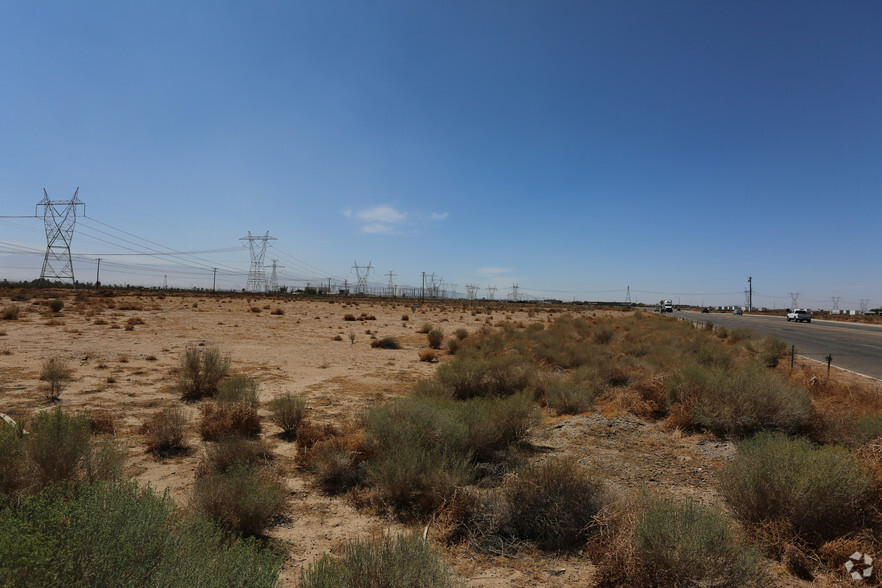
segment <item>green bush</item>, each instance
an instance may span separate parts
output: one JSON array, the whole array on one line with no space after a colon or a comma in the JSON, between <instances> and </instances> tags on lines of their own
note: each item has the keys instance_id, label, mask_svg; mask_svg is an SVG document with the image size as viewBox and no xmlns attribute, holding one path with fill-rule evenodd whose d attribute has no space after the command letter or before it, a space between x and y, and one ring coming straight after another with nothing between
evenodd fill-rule
<instances>
[{"instance_id":1,"label":"green bush","mask_svg":"<svg viewBox=\"0 0 882 588\"><path fill-rule=\"evenodd\" d=\"M527 467L515 477L511 478L502 489L507 516L503 527L508 529L517 538L533 541L542 549L553 550L565 550L582 546L595 528L595 518L603 506L603 487L601 483L588 477L574 460L552 459L546 463Z\"/></svg>"},{"instance_id":2,"label":"green bush","mask_svg":"<svg viewBox=\"0 0 882 588\"><path fill-rule=\"evenodd\" d=\"M270 420L282 429L284 437L290 440L296 438L298 429L305 416L306 410L306 400L301 396L288 393L274 399L269 404L270 416Z\"/></svg>"},{"instance_id":3,"label":"green bush","mask_svg":"<svg viewBox=\"0 0 882 588\"><path fill-rule=\"evenodd\" d=\"M283 554L263 548L257 540L231 541L205 519L182 518L169 494L158 496L149 487L142 489L133 483L81 484L71 492L45 492L26 499L20 506L7 506L0 514L0 586L112 586L129 587L152 586L239 586L268 587L276 585Z\"/></svg>"},{"instance_id":4,"label":"green bush","mask_svg":"<svg viewBox=\"0 0 882 588\"><path fill-rule=\"evenodd\" d=\"M78 479L84 464L90 453L91 429L89 417L84 414L70 415L57 408L53 410L40 412L29 426L30 432L25 439L25 448L31 464L35 481L40 488L54 483Z\"/></svg>"},{"instance_id":5,"label":"green bush","mask_svg":"<svg viewBox=\"0 0 882 588\"><path fill-rule=\"evenodd\" d=\"M173 406L161 410L154 413L149 421L145 423L142 429L146 437L148 450L160 456L172 455L187 449L186 436L186 428L189 421L181 407Z\"/></svg>"},{"instance_id":6,"label":"green bush","mask_svg":"<svg viewBox=\"0 0 882 588\"><path fill-rule=\"evenodd\" d=\"M777 430L789 433L795 432L806 423L812 413L811 397L804 388L790 384L778 373L765 370L754 362L728 370L717 368L711 370L709 380L698 393L693 411L694 423L721 435L746 436L762 430Z\"/></svg>"},{"instance_id":7,"label":"green bush","mask_svg":"<svg viewBox=\"0 0 882 588\"><path fill-rule=\"evenodd\" d=\"M374 539L348 542L338 557L326 555L306 567L301 573L299 586L306 588L350 587L406 587L445 588L459 585L439 554L417 535L401 536L393 538L385 536Z\"/></svg>"},{"instance_id":8,"label":"green bush","mask_svg":"<svg viewBox=\"0 0 882 588\"><path fill-rule=\"evenodd\" d=\"M23 472L25 468L26 460L22 430L18 427L7 425L4 421L0 421L0 471L0 507L8 499L12 498L22 487L25 482Z\"/></svg>"},{"instance_id":9,"label":"green bush","mask_svg":"<svg viewBox=\"0 0 882 588\"><path fill-rule=\"evenodd\" d=\"M56 313L60 312L64 306L64 301L60 299L52 299L48 304L49 308Z\"/></svg>"},{"instance_id":10,"label":"green bush","mask_svg":"<svg viewBox=\"0 0 882 588\"><path fill-rule=\"evenodd\" d=\"M459 340L461 341L466 339L469 335L469 333L467 329L463 328L459 328L454 331L454 333L455 337Z\"/></svg>"},{"instance_id":11,"label":"green bush","mask_svg":"<svg viewBox=\"0 0 882 588\"><path fill-rule=\"evenodd\" d=\"M258 381L254 378L242 375L236 375L230 377L224 378L217 387L217 391L214 396L215 400L219 402L232 402L249 404L255 408L259 406L258 393Z\"/></svg>"},{"instance_id":12,"label":"green bush","mask_svg":"<svg viewBox=\"0 0 882 588\"><path fill-rule=\"evenodd\" d=\"M788 346L786 342L773 335L769 335L763 339L759 357L760 362L765 366L769 368L773 368L777 366L780 360L787 356L788 350Z\"/></svg>"},{"instance_id":13,"label":"green bush","mask_svg":"<svg viewBox=\"0 0 882 588\"><path fill-rule=\"evenodd\" d=\"M230 364L230 358L221 354L220 350L214 347L208 347L203 350L193 347L186 349L180 360L177 372L177 389L183 400L191 401L214 395L217 391L219 383L227 374Z\"/></svg>"},{"instance_id":14,"label":"green bush","mask_svg":"<svg viewBox=\"0 0 882 588\"><path fill-rule=\"evenodd\" d=\"M854 423L851 437L853 442L858 445L865 444L878 438L882 437L882 414L876 413L862 416Z\"/></svg>"},{"instance_id":15,"label":"green bush","mask_svg":"<svg viewBox=\"0 0 882 588\"><path fill-rule=\"evenodd\" d=\"M634 542L643 578L648 584L661 587L696 586L757 586L763 579L758 549L734 536L725 517L690 500L654 499L649 502L637 520L634 533Z\"/></svg>"},{"instance_id":16,"label":"green bush","mask_svg":"<svg viewBox=\"0 0 882 588\"><path fill-rule=\"evenodd\" d=\"M455 337L453 337L447 340L447 347L451 355L455 355L462 345L461 340Z\"/></svg>"},{"instance_id":17,"label":"green bush","mask_svg":"<svg viewBox=\"0 0 882 588\"><path fill-rule=\"evenodd\" d=\"M534 385L536 368L530 360L515 353L486 359L470 355L457 355L454 359L441 365L436 371L435 378L439 382L450 389L452 398L463 400L475 397L488 396L507 396L530 388Z\"/></svg>"},{"instance_id":18,"label":"green bush","mask_svg":"<svg viewBox=\"0 0 882 588\"><path fill-rule=\"evenodd\" d=\"M444 335L442 330L438 329L431 329L427 334L428 345L434 349L439 349L443 340Z\"/></svg>"},{"instance_id":19,"label":"green bush","mask_svg":"<svg viewBox=\"0 0 882 588\"><path fill-rule=\"evenodd\" d=\"M819 541L835 538L840 534L855 529L863 516L863 510L871 489L871 476L846 449L836 446L815 446L805 438L790 438L780 433L762 433L743 442L736 458L720 471L719 480L721 492L739 518L748 523L783 520L805 539Z\"/></svg>"},{"instance_id":20,"label":"green bush","mask_svg":"<svg viewBox=\"0 0 882 588\"><path fill-rule=\"evenodd\" d=\"M401 349L401 345L395 337L384 337L384 338L377 340L372 341L372 347L383 349L392 349L394 350Z\"/></svg>"},{"instance_id":21,"label":"green bush","mask_svg":"<svg viewBox=\"0 0 882 588\"><path fill-rule=\"evenodd\" d=\"M67 385L73 378L73 370L67 360L57 357L52 357L42 362L41 369L40 380L47 383L46 393L45 393L47 401L54 401L58 399L61 393Z\"/></svg>"},{"instance_id":22,"label":"green bush","mask_svg":"<svg viewBox=\"0 0 882 588\"><path fill-rule=\"evenodd\" d=\"M270 472L250 465L236 464L222 473L214 473L198 478L194 486L193 505L197 510L225 527L236 531L245 536L261 535L272 519L283 511L287 493L283 482Z\"/></svg>"}]
</instances>

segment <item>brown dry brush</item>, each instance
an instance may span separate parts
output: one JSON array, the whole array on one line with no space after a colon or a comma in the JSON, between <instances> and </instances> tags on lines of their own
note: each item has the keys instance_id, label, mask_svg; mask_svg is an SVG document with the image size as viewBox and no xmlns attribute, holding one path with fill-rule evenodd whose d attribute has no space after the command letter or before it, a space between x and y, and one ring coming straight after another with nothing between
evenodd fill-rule
<instances>
[{"instance_id":1,"label":"brown dry brush","mask_svg":"<svg viewBox=\"0 0 882 588\"><path fill-rule=\"evenodd\" d=\"M212 441L232 436L253 437L261 434L262 426L256 408L250 404L237 402L208 402L201 407L201 419L199 425L199 431L203 440Z\"/></svg>"}]
</instances>

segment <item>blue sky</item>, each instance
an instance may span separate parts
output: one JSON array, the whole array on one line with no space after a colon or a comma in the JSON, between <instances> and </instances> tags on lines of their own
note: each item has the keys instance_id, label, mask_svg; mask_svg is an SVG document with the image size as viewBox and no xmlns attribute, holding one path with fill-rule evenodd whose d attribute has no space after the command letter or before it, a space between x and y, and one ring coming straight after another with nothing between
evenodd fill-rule
<instances>
[{"instance_id":1,"label":"blue sky","mask_svg":"<svg viewBox=\"0 0 882 588\"><path fill-rule=\"evenodd\" d=\"M496 287L499 299L516 283L521 294L566 299L623 299L629 285L633 301L654 302L663 297L698 304L742 304L748 276L753 276L755 305L785 307L799 291L799 306L853 308L882 306L878 204L882 182L882 2L538 2L510 1L386 2L322 2L3 2L0 10L0 216L31 215L45 188L52 199L69 199L77 186L88 217L78 221L73 243L78 280L93 281L99 255L103 282L211 286L211 267L218 267L221 287L244 288L251 257L239 239L249 233L277 237L265 260L278 259L280 284L300 285L302 280L354 279L353 262L375 267L370 281L385 282L391 270L396 284L419 285L424 270L465 292L465 283ZM46 242L41 219L0 219L0 277L38 278ZM177 257L110 255L135 251L212 251Z\"/></svg>"}]
</instances>

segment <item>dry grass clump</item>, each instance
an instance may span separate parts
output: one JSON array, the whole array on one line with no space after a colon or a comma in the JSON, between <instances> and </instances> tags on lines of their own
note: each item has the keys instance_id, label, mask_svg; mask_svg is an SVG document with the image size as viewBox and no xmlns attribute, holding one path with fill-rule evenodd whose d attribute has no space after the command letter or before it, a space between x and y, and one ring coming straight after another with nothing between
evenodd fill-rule
<instances>
[{"instance_id":1,"label":"dry grass clump","mask_svg":"<svg viewBox=\"0 0 882 588\"><path fill-rule=\"evenodd\" d=\"M329 425L318 427L306 424L301 429L298 440L298 463L313 473L317 485L325 491L334 494L345 491L364 481L364 463L372 454L371 449L367 446L364 431L351 422L339 428Z\"/></svg>"},{"instance_id":2,"label":"dry grass clump","mask_svg":"<svg viewBox=\"0 0 882 588\"><path fill-rule=\"evenodd\" d=\"M222 379L227 375L230 365L230 356L223 355L217 347L207 347L203 350L193 347L188 347L180 359L177 371L177 389L184 401L193 401L215 394Z\"/></svg>"},{"instance_id":3,"label":"dry grass clump","mask_svg":"<svg viewBox=\"0 0 882 588\"><path fill-rule=\"evenodd\" d=\"M73 378L74 373L68 361L59 357L53 357L42 361L41 368L40 380L46 382L44 393L46 400L50 402L58 400L62 391Z\"/></svg>"},{"instance_id":4,"label":"dry grass clump","mask_svg":"<svg viewBox=\"0 0 882 588\"><path fill-rule=\"evenodd\" d=\"M63 300L59 299L54 299L49 301L47 305L53 313L59 313L63 308L65 304Z\"/></svg>"},{"instance_id":5,"label":"dry grass clump","mask_svg":"<svg viewBox=\"0 0 882 588\"><path fill-rule=\"evenodd\" d=\"M469 336L469 332L467 329L463 328L459 328L454 331L454 335L457 339L461 341L465 340Z\"/></svg>"},{"instance_id":6,"label":"dry grass clump","mask_svg":"<svg viewBox=\"0 0 882 588\"><path fill-rule=\"evenodd\" d=\"M280 316L285 314L285 310L280 307L278 307L271 311L272 316L273 315Z\"/></svg>"},{"instance_id":7,"label":"dry grass clump","mask_svg":"<svg viewBox=\"0 0 882 588\"><path fill-rule=\"evenodd\" d=\"M9 304L0 309L0 319L5 320L17 320L20 315L20 306L13 304Z\"/></svg>"},{"instance_id":8,"label":"dry grass clump","mask_svg":"<svg viewBox=\"0 0 882 588\"><path fill-rule=\"evenodd\" d=\"M114 434L116 431L116 420L112 412L106 409L98 409L98 410L89 411L90 425L92 433L107 434Z\"/></svg>"},{"instance_id":9,"label":"dry grass clump","mask_svg":"<svg viewBox=\"0 0 882 588\"><path fill-rule=\"evenodd\" d=\"M348 313L344 315L343 320L346 321L355 321L357 320L354 314Z\"/></svg>"},{"instance_id":10,"label":"dry grass clump","mask_svg":"<svg viewBox=\"0 0 882 588\"><path fill-rule=\"evenodd\" d=\"M371 341L371 347L375 348L386 349L401 349L401 345L395 337L385 337L381 339L375 339Z\"/></svg>"},{"instance_id":11,"label":"dry grass clump","mask_svg":"<svg viewBox=\"0 0 882 588\"><path fill-rule=\"evenodd\" d=\"M199 427L201 438L207 441L213 441L232 436L251 437L261 434L262 428L256 408L250 404L235 402L209 402L202 406Z\"/></svg>"},{"instance_id":12,"label":"dry grass clump","mask_svg":"<svg viewBox=\"0 0 882 588\"><path fill-rule=\"evenodd\" d=\"M437 356L437 352L433 349L422 349L418 351L419 360L421 361L428 362L432 362L436 360Z\"/></svg>"},{"instance_id":13,"label":"dry grass clump","mask_svg":"<svg viewBox=\"0 0 882 588\"><path fill-rule=\"evenodd\" d=\"M285 395L273 399L269 404L270 416L270 420L275 424L282 429L282 434L286 439L291 440L295 439L298 433L298 429L303 421L306 413L306 400L301 396L288 393L283 394Z\"/></svg>"},{"instance_id":14,"label":"dry grass clump","mask_svg":"<svg viewBox=\"0 0 882 588\"><path fill-rule=\"evenodd\" d=\"M804 540L815 545L842 535L858 527L865 515L871 488L871 475L846 448L834 446L815 446L805 438L791 438L779 433L762 433L743 442L737 457L719 472L719 483L721 492L739 518L746 523L755 525L767 521L784 521Z\"/></svg>"},{"instance_id":15,"label":"dry grass clump","mask_svg":"<svg viewBox=\"0 0 882 588\"><path fill-rule=\"evenodd\" d=\"M173 406L155 412L149 420L141 428L142 433L146 436L147 450L163 457L179 453L188 449L186 441L186 428L188 424L188 420L183 410L179 407Z\"/></svg>"},{"instance_id":16,"label":"dry grass clump","mask_svg":"<svg viewBox=\"0 0 882 588\"><path fill-rule=\"evenodd\" d=\"M594 402L594 391L591 382L574 378L569 378L557 376L552 378L545 384L545 401L548 407L561 414L577 414L589 410Z\"/></svg>"},{"instance_id":17,"label":"dry grass clump","mask_svg":"<svg viewBox=\"0 0 882 588\"><path fill-rule=\"evenodd\" d=\"M427 334L433 329L433 325L429 323L424 323L417 331L417 333L423 334Z\"/></svg>"}]
</instances>

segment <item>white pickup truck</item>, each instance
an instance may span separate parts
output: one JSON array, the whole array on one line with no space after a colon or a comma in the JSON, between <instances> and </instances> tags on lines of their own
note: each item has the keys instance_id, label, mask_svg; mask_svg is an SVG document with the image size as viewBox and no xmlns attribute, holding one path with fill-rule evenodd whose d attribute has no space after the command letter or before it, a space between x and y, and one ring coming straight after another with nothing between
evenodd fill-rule
<instances>
[{"instance_id":1,"label":"white pickup truck","mask_svg":"<svg viewBox=\"0 0 882 588\"><path fill-rule=\"evenodd\" d=\"M792 310L788 310L787 317L787 321L806 322L811 323L811 314L809 310L805 309L794 309Z\"/></svg>"}]
</instances>

